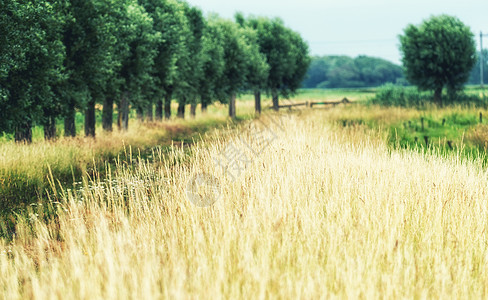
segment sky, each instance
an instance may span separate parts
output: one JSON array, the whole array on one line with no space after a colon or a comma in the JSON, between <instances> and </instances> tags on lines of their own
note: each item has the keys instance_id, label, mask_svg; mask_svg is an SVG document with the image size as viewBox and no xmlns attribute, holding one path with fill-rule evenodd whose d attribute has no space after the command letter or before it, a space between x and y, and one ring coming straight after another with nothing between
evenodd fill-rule
<instances>
[{"instance_id":1,"label":"sky","mask_svg":"<svg viewBox=\"0 0 488 300\"><path fill-rule=\"evenodd\" d=\"M484 32L483 48L488 48L488 0L369 0L302 0L298 1L278 0L187 0L187 2L202 9L204 13L217 13L224 18L232 18L236 12L242 12L246 15L251 15L281 18L289 28L300 33L309 44L311 55L346 55L354 57L361 55L365 55L383 58L399 64L401 59L399 49L398 36L403 33L403 29L409 24L418 24L433 15L446 14L456 16L464 23L469 26L474 34L479 49L480 30Z\"/></svg>"}]
</instances>

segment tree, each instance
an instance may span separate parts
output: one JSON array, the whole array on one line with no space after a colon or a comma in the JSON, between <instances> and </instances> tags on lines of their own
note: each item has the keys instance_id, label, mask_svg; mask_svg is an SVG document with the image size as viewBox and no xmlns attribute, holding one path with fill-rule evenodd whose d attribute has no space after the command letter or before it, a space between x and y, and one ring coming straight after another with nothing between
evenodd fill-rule
<instances>
[{"instance_id":1,"label":"tree","mask_svg":"<svg viewBox=\"0 0 488 300\"><path fill-rule=\"evenodd\" d=\"M206 25L201 10L195 7L192 7L186 3L182 3L185 19L185 23L181 30L181 36L184 41L184 46L179 50L181 51L177 63L177 78L175 82L175 96L179 102L178 111L178 117L184 118L185 112L185 104L191 103L191 114L193 118L196 113L196 106L198 94L198 89L199 79L202 75L202 63L200 53L202 50L202 40L204 29Z\"/></svg>"},{"instance_id":2,"label":"tree","mask_svg":"<svg viewBox=\"0 0 488 300\"><path fill-rule=\"evenodd\" d=\"M55 105L55 99L52 87L63 79L63 67L64 49L61 39L60 29L64 20L58 10L61 7L48 1L0 1L0 58L0 132L15 132L15 141L32 142L32 127L34 123L42 123L46 122L45 112L50 119L56 114L50 111Z\"/></svg>"},{"instance_id":3,"label":"tree","mask_svg":"<svg viewBox=\"0 0 488 300\"><path fill-rule=\"evenodd\" d=\"M266 57L266 61L269 67L269 73L266 83L266 90L271 93L273 100L273 106L276 111L279 105L279 95L287 97L296 92L303 81L310 62L308 46L303 40L298 33L294 32L285 26L282 20L279 19L253 18L248 19L249 26L257 31L259 48L260 52Z\"/></svg>"},{"instance_id":4,"label":"tree","mask_svg":"<svg viewBox=\"0 0 488 300\"><path fill-rule=\"evenodd\" d=\"M440 105L442 105L442 91L445 86L450 94L462 89L464 83L468 80L470 72L476 62L474 34L471 32L470 28L463 24L458 18L446 15L431 17L418 26L410 25L404 30L404 35L400 35L400 49L407 79L421 90L434 90L434 100Z\"/></svg>"},{"instance_id":5,"label":"tree","mask_svg":"<svg viewBox=\"0 0 488 300\"><path fill-rule=\"evenodd\" d=\"M198 80L198 93L200 96L201 108L203 113L206 112L207 106L212 103L213 100L219 97L220 78L222 78L225 66L224 55L224 48L222 34L222 29L216 21L209 21L204 29L202 40L202 48L198 60L200 61L201 69L201 75ZM216 16L211 16L210 20L216 19Z\"/></svg>"},{"instance_id":6,"label":"tree","mask_svg":"<svg viewBox=\"0 0 488 300\"><path fill-rule=\"evenodd\" d=\"M153 98L156 99L156 119L161 120L163 116L163 108L165 118L171 118L171 102L175 88L175 83L177 76L177 62L184 53L184 41L182 31L186 26L186 21L183 8L180 2L170 0L139 0L153 20L154 31L161 33L161 38L156 47L157 52L151 73L155 80L152 90ZM163 104L163 96L164 98L164 107Z\"/></svg>"},{"instance_id":7,"label":"tree","mask_svg":"<svg viewBox=\"0 0 488 300\"><path fill-rule=\"evenodd\" d=\"M240 25L246 42L246 51L248 58L246 68L246 77L244 89L252 91L255 97L255 112L260 115L261 112L261 91L265 89L270 67L267 63L265 54L261 53L258 41L259 38L257 30L249 25L242 14L239 13L235 15L236 23Z\"/></svg>"},{"instance_id":8,"label":"tree","mask_svg":"<svg viewBox=\"0 0 488 300\"><path fill-rule=\"evenodd\" d=\"M85 111L85 135L95 137L96 115L95 103L103 103L110 91L113 75L120 63L116 54L118 45L116 37L117 23L126 6L126 1L106 0L70 0L69 13L70 17L63 29L63 41L66 48L66 58L64 64L67 71L68 77L64 86L69 92L63 92L66 97L64 101L65 119L65 135L76 136L75 119L75 113L77 108Z\"/></svg>"},{"instance_id":9,"label":"tree","mask_svg":"<svg viewBox=\"0 0 488 300\"><path fill-rule=\"evenodd\" d=\"M224 66L222 74L218 81L219 86L215 86L216 90L216 94L220 102L229 104L229 116L233 119L236 115L236 96L238 92L245 84L247 76L247 63L249 60L249 54L246 47L247 47L243 29L231 21L218 18L214 18L208 22L213 22L220 27L220 44L223 45L223 58Z\"/></svg>"},{"instance_id":10,"label":"tree","mask_svg":"<svg viewBox=\"0 0 488 300\"><path fill-rule=\"evenodd\" d=\"M118 100L120 127L124 130L128 130L129 110L129 105L132 104L139 108L151 104L149 91L149 87L153 85L153 79L151 75L151 70L153 66L156 46L160 39L161 34L153 31L153 22L151 18L139 4L134 0L118 1L120 5L119 10L115 10L114 19L113 23L117 25L114 32L118 42L114 48L114 72L108 84L107 94L104 101L102 120L104 129L108 131L112 130L114 98Z\"/></svg>"}]
</instances>

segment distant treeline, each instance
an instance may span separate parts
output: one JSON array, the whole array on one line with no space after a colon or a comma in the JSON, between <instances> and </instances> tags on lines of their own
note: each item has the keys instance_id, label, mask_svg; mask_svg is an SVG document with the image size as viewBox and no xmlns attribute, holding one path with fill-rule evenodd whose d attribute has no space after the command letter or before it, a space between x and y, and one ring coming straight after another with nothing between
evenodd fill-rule
<instances>
[{"instance_id":1,"label":"distant treeline","mask_svg":"<svg viewBox=\"0 0 488 300\"><path fill-rule=\"evenodd\" d=\"M380 86L389 83L404 85L409 85L404 76L402 67L383 59L366 56L360 56L353 58L346 56L313 56L310 66L303 84L303 88L340 88L363 87L371 87ZM480 52L477 52L478 59L471 73L468 84L480 84ZM483 50L484 72L484 82L488 84L488 50Z\"/></svg>"},{"instance_id":2,"label":"distant treeline","mask_svg":"<svg viewBox=\"0 0 488 300\"><path fill-rule=\"evenodd\" d=\"M202 110L216 100L229 105L229 115L234 118L236 93L251 90L256 96L256 109L260 112L260 92L266 92L272 95L274 108L278 108L278 96L287 96L299 88L309 65L308 46L298 33L286 27L281 20L237 15L234 21L220 18L214 14L204 18L201 10L183 1L169 0L0 0L0 133L14 133L15 141L32 141L32 126L43 125L46 140L57 137L56 120L64 119L64 132L66 136L76 136L75 112L82 112L85 117L84 127L86 136L95 136L96 112L102 106L103 130L111 131L114 118L114 106L118 107L118 128L127 129L130 109L135 109L140 119L159 120L171 117L171 100L179 102L178 117L185 116L185 104L191 104L191 115L195 115L196 104L201 104Z\"/></svg>"},{"instance_id":3,"label":"distant treeline","mask_svg":"<svg viewBox=\"0 0 488 300\"><path fill-rule=\"evenodd\" d=\"M388 83L406 84L403 74L402 67L383 59L365 56L360 56L353 58L346 56L314 56L312 60L304 82L303 84L305 88L339 88L362 87L370 87L379 86Z\"/></svg>"}]
</instances>

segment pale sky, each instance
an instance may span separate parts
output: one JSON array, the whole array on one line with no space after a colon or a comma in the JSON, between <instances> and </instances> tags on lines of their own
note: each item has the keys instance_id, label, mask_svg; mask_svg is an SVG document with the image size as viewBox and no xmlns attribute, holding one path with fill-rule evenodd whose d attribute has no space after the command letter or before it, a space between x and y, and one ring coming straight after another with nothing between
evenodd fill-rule
<instances>
[{"instance_id":1,"label":"pale sky","mask_svg":"<svg viewBox=\"0 0 488 300\"><path fill-rule=\"evenodd\" d=\"M480 30L488 34L488 0L393 0L389 1L385 0L304 0L298 1L280 0L186 0L191 4L200 8L206 13L214 12L223 17L232 18L237 11L243 12L246 16L250 14L271 17L281 17L287 26L300 33L309 44L312 55L335 55L340 54L352 56L366 55L384 58L396 63L400 63L400 54L398 48L398 36L408 24L418 24L431 15L447 14L456 16L463 22L470 27L475 35L478 47ZM484 48L488 48L488 35L483 39Z\"/></svg>"}]
</instances>

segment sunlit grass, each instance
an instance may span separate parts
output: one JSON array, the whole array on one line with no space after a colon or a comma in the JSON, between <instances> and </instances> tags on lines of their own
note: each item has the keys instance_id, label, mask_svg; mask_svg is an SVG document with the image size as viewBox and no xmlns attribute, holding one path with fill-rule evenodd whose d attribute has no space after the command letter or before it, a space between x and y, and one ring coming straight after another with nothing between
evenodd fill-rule
<instances>
[{"instance_id":1,"label":"sunlit grass","mask_svg":"<svg viewBox=\"0 0 488 300\"><path fill-rule=\"evenodd\" d=\"M32 144L17 144L12 141L0 141L0 217L14 209L22 209L44 194L49 183L48 176L51 171L55 180L65 185L70 185L74 182L79 181L87 174L91 174L94 168L105 168L106 163L112 164L118 156L125 156L127 151L131 148L136 154L141 151L147 152L156 147L169 147L173 143L192 143L199 140L207 132L217 128L235 124L227 116L226 106L219 104L209 106L207 114L202 114L200 109L194 119L190 118L188 105L186 120L175 118L171 120L162 122L150 122L142 123L132 119L127 132L120 131L115 128L112 133L104 132L99 126L96 139L81 136L74 138L60 137L57 141L47 142L38 137ZM238 120L244 120L253 117L253 107L246 103L239 103Z\"/></svg>"},{"instance_id":2,"label":"sunlit grass","mask_svg":"<svg viewBox=\"0 0 488 300\"><path fill-rule=\"evenodd\" d=\"M247 128L217 131L191 148L191 154L174 146L168 156L156 153L152 161L137 160L130 166L119 162L113 175L87 182L78 190L58 189L52 199L59 216L47 224L40 215L31 214L23 219L12 242L0 240L0 292L7 299L30 298L141 299L164 298L252 299L275 298L294 298L310 299L336 297L347 298L486 298L488 291L488 174L477 161L464 161L457 155L447 157L388 149L385 134L360 126L329 126L326 110L317 110L287 117L283 130L273 129L277 138L258 155L254 156L242 175L234 180L215 165L214 160L229 143L238 143ZM221 183L221 197L211 208L198 208L188 201L186 194L189 179L202 172L215 176Z\"/></svg>"}]
</instances>

